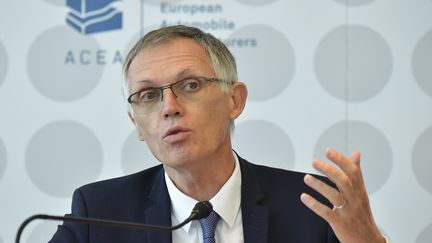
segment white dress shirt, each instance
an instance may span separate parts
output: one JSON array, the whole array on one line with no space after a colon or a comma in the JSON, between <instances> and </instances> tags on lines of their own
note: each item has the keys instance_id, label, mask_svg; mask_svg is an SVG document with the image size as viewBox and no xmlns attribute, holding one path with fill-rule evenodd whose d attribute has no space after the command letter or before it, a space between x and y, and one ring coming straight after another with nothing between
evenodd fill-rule
<instances>
[{"instance_id":1,"label":"white dress shirt","mask_svg":"<svg viewBox=\"0 0 432 243\"><path fill-rule=\"evenodd\" d=\"M220 217L216 227L215 237L216 243L244 243L241 208L240 209L241 197L241 173L238 158L234 153L235 163L235 167L231 176L214 197L210 201L213 206L213 209ZM171 201L171 215L172 225L178 224L188 217L190 214L197 201L180 191L174 184L165 171L165 179ZM203 238L202 229L199 221L195 220L181 228L172 232L172 243L203 243Z\"/></svg>"}]
</instances>

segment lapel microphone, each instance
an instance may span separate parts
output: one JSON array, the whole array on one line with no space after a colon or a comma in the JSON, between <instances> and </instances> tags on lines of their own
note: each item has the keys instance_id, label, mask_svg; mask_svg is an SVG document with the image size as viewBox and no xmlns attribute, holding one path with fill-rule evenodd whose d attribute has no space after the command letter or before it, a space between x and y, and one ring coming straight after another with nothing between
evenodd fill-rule
<instances>
[{"instance_id":1,"label":"lapel microphone","mask_svg":"<svg viewBox=\"0 0 432 243\"><path fill-rule=\"evenodd\" d=\"M197 203L192 210L190 216L181 223L177 225L173 226L166 226L146 224L136 223L124 221L90 218L80 217L70 216L72 215L58 216L41 214L37 214L30 217L25 220L20 226L17 232L15 243L19 243L21 235L25 227L32 221L36 219L49 220L66 221L84 224L90 224L117 227L135 229L157 231L173 231L182 227L188 223L193 220L198 220L202 218L206 218L210 214L213 209L212 204L208 201L202 201Z\"/></svg>"}]
</instances>

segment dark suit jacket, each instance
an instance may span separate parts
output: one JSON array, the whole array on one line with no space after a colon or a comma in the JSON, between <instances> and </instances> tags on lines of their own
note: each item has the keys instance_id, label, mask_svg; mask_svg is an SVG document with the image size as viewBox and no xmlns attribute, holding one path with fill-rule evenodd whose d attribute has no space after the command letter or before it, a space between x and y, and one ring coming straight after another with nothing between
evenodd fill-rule
<instances>
[{"instance_id":1,"label":"dark suit jacket","mask_svg":"<svg viewBox=\"0 0 432 243\"><path fill-rule=\"evenodd\" d=\"M241 191L241 203L244 237L245 243L335 243L339 242L334 235L332 230L326 222L303 205L299 198L302 191L324 200L303 183L304 174L300 173L261 166L250 163L239 157L242 180ZM140 172L123 177L94 183L81 187L74 192L72 206L72 215L87 217L131 221L148 224L171 225L171 211L170 200L165 181L163 167L160 165ZM171 233L151 231L142 231L131 229L119 229L111 227L77 224L66 222L60 226L50 242L55 243L151 243L171 243Z\"/></svg>"}]
</instances>

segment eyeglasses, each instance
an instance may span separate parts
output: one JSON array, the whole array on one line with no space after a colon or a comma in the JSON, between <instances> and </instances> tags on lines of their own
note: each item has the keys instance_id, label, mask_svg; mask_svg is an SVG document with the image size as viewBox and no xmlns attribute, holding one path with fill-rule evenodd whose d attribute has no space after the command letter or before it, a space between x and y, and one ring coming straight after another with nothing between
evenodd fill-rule
<instances>
[{"instance_id":1,"label":"eyeglasses","mask_svg":"<svg viewBox=\"0 0 432 243\"><path fill-rule=\"evenodd\" d=\"M201 99L207 95L207 87L209 82L224 82L217 78L213 77L209 78L205 77L188 77L181 80L175 82L171 84L160 87L148 87L140 90L132 94L128 97L127 101L131 104L134 111L139 114L146 114L151 112L155 110L162 102L164 98L164 89L170 89L175 97L181 101L191 101L195 102Z\"/></svg>"}]
</instances>

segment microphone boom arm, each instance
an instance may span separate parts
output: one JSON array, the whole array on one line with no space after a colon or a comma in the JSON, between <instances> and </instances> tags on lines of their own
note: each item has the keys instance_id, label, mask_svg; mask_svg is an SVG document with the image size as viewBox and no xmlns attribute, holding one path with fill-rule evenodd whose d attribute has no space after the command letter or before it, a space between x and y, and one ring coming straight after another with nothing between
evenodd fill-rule
<instances>
[{"instance_id":1,"label":"microphone boom arm","mask_svg":"<svg viewBox=\"0 0 432 243\"><path fill-rule=\"evenodd\" d=\"M48 220L67 221L79 223L84 224L91 224L107 226L116 227L136 229L158 231L172 231L178 229L182 227L191 221L196 219L200 219L208 216L212 209L212 205L207 201L203 201L196 204L189 217L179 224L174 226L163 226L146 224L130 222L114 220L103 219L89 218L67 215L63 216L58 216L42 214L37 214L30 217L25 220L20 226L17 232L15 243L19 243L22 233L25 227L32 221L38 219Z\"/></svg>"}]
</instances>

